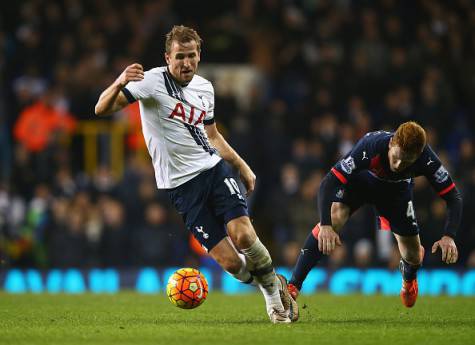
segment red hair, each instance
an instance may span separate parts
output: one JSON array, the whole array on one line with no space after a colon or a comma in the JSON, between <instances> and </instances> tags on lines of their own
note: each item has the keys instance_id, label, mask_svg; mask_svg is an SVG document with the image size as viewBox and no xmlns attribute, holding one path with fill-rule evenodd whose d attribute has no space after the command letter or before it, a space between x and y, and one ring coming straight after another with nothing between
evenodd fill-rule
<instances>
[{"instance_id":1,"label":"red hair","mask_svg":"<svg viewBox=\"0 0 475 345\"><path fill-rule=\"evenodd\" d=\"M410 121L404 123L399 126L394 135L393 139L393 143L399 146L404 153L411 154L415 154L419 155L423 150L426 144L427 139L425 130L418 124L414 121Z\"/></svg>"}]
</instances>

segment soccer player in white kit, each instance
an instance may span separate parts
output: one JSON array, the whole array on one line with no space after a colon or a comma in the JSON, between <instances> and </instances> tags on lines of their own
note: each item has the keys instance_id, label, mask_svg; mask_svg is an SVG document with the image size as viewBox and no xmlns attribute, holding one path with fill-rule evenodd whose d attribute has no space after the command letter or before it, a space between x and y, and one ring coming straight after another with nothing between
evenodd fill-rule
<instances>
[{"instance_id":1,"label":"soccer player in white kit","mask_svg":"<svg viewBox=\"0 0 475 345\"><path fill-rule=\"evenodd\" d=\"M275 273L269 253L257 236L248 216L247 205L230 165L237 169L248 193L254 190L256 176L244 160L235 152L218 131L214 119L214 89L209 81L195 74L200 61L201 39L195 30L184 26L175 26L166 36L165 55L167 66L154 68L145 72L140 64L136 63L127 67L122 73L100 96L95 108L96 115L105 115L118 111L133 102L139 101L143 133L153 164L158 188L166 190L177 211L181 214L187 227L218 264L241 282L260 286L266 301L267 313L273 323L288 323L298 319L298 306L289 295L285 278Z\"/></svg>"}]
</instances>

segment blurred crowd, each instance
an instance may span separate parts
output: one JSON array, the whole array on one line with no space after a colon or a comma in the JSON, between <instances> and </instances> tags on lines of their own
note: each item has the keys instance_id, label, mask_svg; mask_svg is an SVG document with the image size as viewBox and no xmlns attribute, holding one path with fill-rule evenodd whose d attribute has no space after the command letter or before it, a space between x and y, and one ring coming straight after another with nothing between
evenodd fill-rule
<instances>
[{"instance_id":1,"label":"blurred crowd","mask_svg":"<svg viewBox=\"0 0 475 345\"><path fill-rule=\"evenodd\" d=\"M228 140L259 176L256 190L250 201L252 219L260 236L269 247L277 264L293 266L300 245L318 220L316 201L320 181L330 168L366 132L378 129L394 130L403 121L416 120L427 130L430 142L451 173L464 198L464 215L457 240L461 267L475 267L475 228L469 216L475 205L475 4L469 0L439 1L357 0L242 0L214 2L177 1L69 0L61 1L29 0L0 3L0 258L2 267L81 267L193 265L209 262L183 227L183 221L170 206L165 193L156 190L152 166L139 145L127 141L125 172L119 177L111 169L107 154L100 155L100 163L95 172L86 174L81 158L84 153L76 131L81 120L95 121L93 110L99 95L130 62L141 62L147 70L164 64L163 54L165 35L175 23L195 27L203 39L202 63L251 65L262 78L250 88L246 105L226 88L216 88L216 120ZM367 206L356 213L341 234L345 243L327 260L330 267L351 266L397 267L398 257L391 234L380 230L373 210ZM422 177L416 180L415 207L426 252L442 234L445 218L445 205ZM440 258L427 253L425 266L440 265ZM129 116L123 112L110 117L107 121L122 121Z\"/></svg>"}]
</instances>

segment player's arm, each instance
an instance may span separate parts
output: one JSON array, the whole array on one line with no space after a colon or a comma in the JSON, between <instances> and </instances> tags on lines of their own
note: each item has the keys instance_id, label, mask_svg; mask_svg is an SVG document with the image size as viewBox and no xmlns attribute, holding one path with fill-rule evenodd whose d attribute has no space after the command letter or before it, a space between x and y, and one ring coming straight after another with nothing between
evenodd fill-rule
<instances>
[{"instance_id":1,"label":"player's arm","mask_svg":"<svg viewBox=\"0 0 475 345\"><path fill-rule=\"evenodd\" d=\"M227 142L224 138L219 132L216 126L216 123L213 123L205 125L205 129L207 133L208 138L213 147L217 149L223 159L225 160L235 167L240 172L240 176L247 190L248 195L253 191L255 186L256 176L248 165Z\"/></svg>"},{"instance_id":2,"label":"player's arm","mask_svg":"<svg viewBox=\"0 0 475 345\"><path fill-rule=\"evenodd\" d=\"M333 202L338 190L344 190L344 185L331 171L325 176L320 185L318 201L320 212L320 230L318 234L318 248L323 254L328 255L335 249L336 245L342 245L339 236L333 228L331 216L331 210Z\"/></svg>"},{"instance_id":3,"label":"player's arm","mask_svg":"<svg viewBox=\"0 0 475 345\"><path fill-rule=\"evenodd\" d=\"M372 153L374 150L370 139L366 136L359 140L349 153L345 157L335 164L322 181L319 192L319 204L321 225L325 225L332 226L331 213L331 208L333 201L337 200L339 195L344 194L345 188L348 181L355 173L364 169L368 169L370 165Z\"/></svg>"},{"instance_id":4,"label":"player's arm","mask_svg":"<svg viewBox=\"0 0 475 345\"><path fill-rule=\"evenodd\" d=\"M361 170L366 169L370 166L371 155L373 151L373 144L370 137L366 136L361 139L358 142L348 154L334 166L328 174L323 179L319 189L318 204L320 212L320 231L318 237L318 242L319 250L328 255L333 251L336 245L342 245L337 233L334 231L331 216L331 210L333 202L337 202L345 192L345 188L348 181L351 176Z\"/></svg>"},{"instance_id":5,"label":"player's arm","mask_svg":"<svg viewBox=\"0 0 475 345\"><path fill-rule=\"evenodd\" d=\"M144 79L144 74L143 67L139 64L135 63L126 67L119 77L105 90L101 94L95 108L95 113L99 116L111 114L127 106L130 102L123 90L126 85L131 81L140 81Z\"/></svg>"},{"instance_id":6,"label":"player's arm","mask_svg":"<svg viewBox=\"0 0 475 345\"><path fill-rule=\"evenodd\" d=\"M433 163L427 165L427 171L425 175L428 179L431 185L440 197L445 200L447 209L447 216L443 235L440 240L436 241L432 248L432 253L435 253L439 247L442 253L442 261L448 264L457 262L458 256L458 251L454 240L461 221L463 204L462 198L461 194L457 188L450 175L433 151L429 148L429 158Z\"/></svg>"}]
</instances>

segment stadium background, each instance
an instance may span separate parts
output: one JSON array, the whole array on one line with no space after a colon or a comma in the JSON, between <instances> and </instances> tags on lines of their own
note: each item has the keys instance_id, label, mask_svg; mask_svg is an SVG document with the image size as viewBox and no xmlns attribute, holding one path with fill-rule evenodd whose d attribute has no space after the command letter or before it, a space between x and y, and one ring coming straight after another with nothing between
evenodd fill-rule
<instances>
[{"instance_id":1,"label":"stadium background","mask_svg":"<svg viewBox=\"0 0 475 345\"><path fill-rule=\"evenodd\" d=\"M152 167L141 136L136 105L108 118L97 119L92 112L99 95L130 62L141 62L146 70L163 64L164 36L175 23L195 27L204 41L200 72L216 84L216 119L224 136L257 173L258 186L250 201L253 221L260 236L269 247L277 266L292 267L302 241L318 219L315 201L320 180L335 161L369 130L381 129L391 130L405 120L417 120L428 130L429 140L455 180L464 197L464 214L457 242L461 256L454 270L464 271L475 267L475 231L470 212L475 209L475 113L475 4L468 0L450 1L310 1L249 0L213 2L212 6L197 6L194 1L62 1L29 0L0 4L0 229L1 281L13 269L37 268L27 280L34 283L36 273L48 270L111 268L134 272L144 267L160 268L186 266L216 268L190 240L181 220L169 204L164 193L156 190ZM334 270L344 267L396 269L399 257L389 232L378 231L373 211L367 207L356 214L342 232L345 243L322 265ZM440 237L444 224L445 206L423 179L416 180L415 210L422 230L422 242L427 249ZM425 268L441 267L440 255L426 255Z\"/></svg>"}]
</instances>

